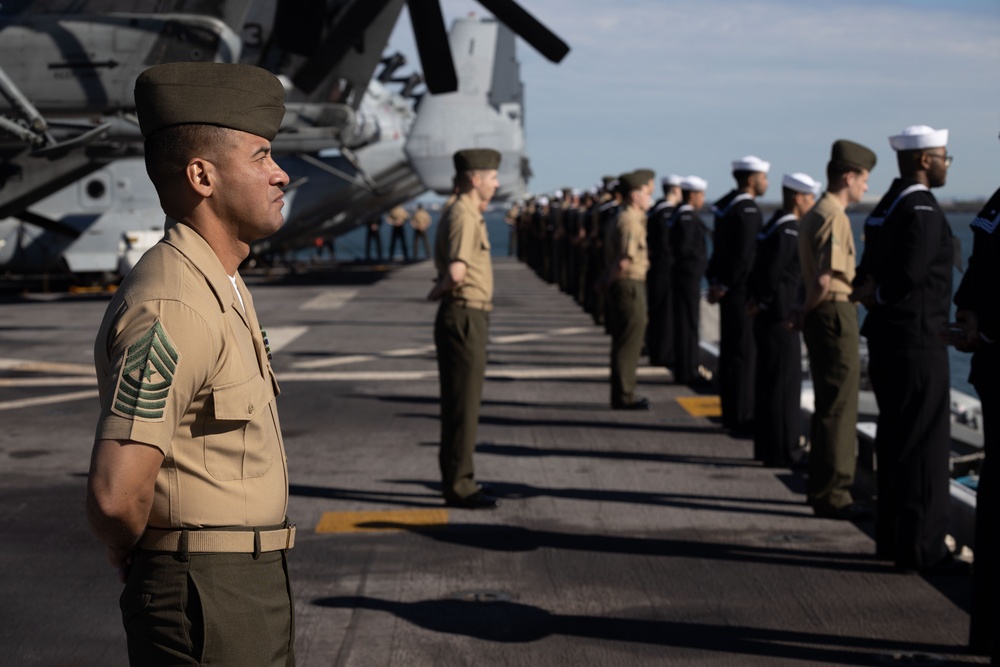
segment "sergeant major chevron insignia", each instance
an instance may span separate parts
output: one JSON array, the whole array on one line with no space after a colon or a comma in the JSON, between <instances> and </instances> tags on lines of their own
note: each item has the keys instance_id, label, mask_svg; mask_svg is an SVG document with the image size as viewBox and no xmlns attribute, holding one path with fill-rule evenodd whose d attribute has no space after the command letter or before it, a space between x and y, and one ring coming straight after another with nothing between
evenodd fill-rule
<instances>
[{"instance_id":1,"label":"sergeant major chevron insignia","mask_svg":"<svg viewBox=\"0 0 1000 667\"><path fill-rule=\"evenodd\" d=\"M180 358L180 354L158 319L145 334L128 348L119 377L113 409L116 414L144 421L162 421L168 396Z\"/></svg>"}]
</instances>

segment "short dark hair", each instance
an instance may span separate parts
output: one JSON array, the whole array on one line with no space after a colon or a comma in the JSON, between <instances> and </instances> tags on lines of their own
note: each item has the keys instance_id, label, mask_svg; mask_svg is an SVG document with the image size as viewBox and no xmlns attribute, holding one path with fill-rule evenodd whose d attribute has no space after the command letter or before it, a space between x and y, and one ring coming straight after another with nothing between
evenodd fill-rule
<instances>
[{"instance_id":1,"label":"short dark hair","mask_svg":"<svg viewBox=\"0 0 1000 667\"><path fill-rule=\"evenodd\" d=\"M749 186L749 180L752 175L757 172L746 170L733 170L733 176L736 180L738 189L744 189Z\"/></svg>"},{"instance_id":2,"label":"short dark hair","mask_svg":"<svg viewBox=\"0 0 1000 667\"><path fill-rule=\"evenodd\" d=\"M833 186L838 183L841 177L848 173L861 173L865 170L850 163L835 160L831 160L827 165L826 171L828 187Z\"/></svg>"},{"instance_id":3,"label":"short dark hair","mask_svg":"<svg viewBox=\"0 0 1000 667\"><path fill-rule=\"evenodd\" d=\"M190 159L200 153L213 152L216 147L226 142L232 130L219 126L200 124L184 124L165 128L155 131L146 138L144 144L145 162L147 173L153 183L157 188L184 171Z\"/></svg>"},{"instance_id":4,"label":"short dark hair","mask_svg":"<svg viewBox=\"0 0 1000 667\"><path fill-rule=\"evenodd\" d=\"M795 196L799 194L805 194L788 187L782 186L782 197L783 209L787 212L791 211L795 204Z\"/></svg>"}]
</instances>

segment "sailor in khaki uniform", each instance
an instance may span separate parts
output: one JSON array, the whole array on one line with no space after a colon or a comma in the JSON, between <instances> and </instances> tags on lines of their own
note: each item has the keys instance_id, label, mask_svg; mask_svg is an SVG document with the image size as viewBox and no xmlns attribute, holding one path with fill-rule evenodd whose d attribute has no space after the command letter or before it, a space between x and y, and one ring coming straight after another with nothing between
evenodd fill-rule
<instances>
[{"instance_id":1,"label":"sailor in khaki uniform","mask_svg":"<svg viewBox=\"0 0 1000 667\"><path fill-rule=\"evenodd\" d=\"M608 231L605 245L608 270L608 292L607 315L612 340L611 361L611 406L615 409L651 409L648 399L635 396L637 366L644 340L648 314L647 310L645 281L649 266L646 220L646 213L652 196L654 173L645 169L621 175L619 187L623 197L623 207L615 223Z\"/></svg>"},{"instance_id":2,"label":"sailor in khaki uniform","mask_svg":"<svg viewBox=\"0 0 1000 667\"><path fill-rule=\"evenodd\" d=\"M485 492L475 481L473 461L480 403L485 372L489 314L492 310L493 278L489 240L483 213L496 191L500 153L489 149L467 149L454 154L456 195L443 212L438 224L435 242L435 266L439 275L427 299L441 301L435 321L434 334L439 372L441 407L441 435L439 462L442 478L442 490L446 505L470 509L494 509L499 506L499 500Z\"/></svg>"},{"instance_id":3,"label":"sailor in khaki uniform","mask_svg":"<svg viewBox=\"0 0 1000 667\"><path fill-rule=\"evenodd\" d=\"M146 166L167 216L164 239L145 254L112 298L95 343L95 361L102 401L88 486L87 517L126 586L120 600L132 665L294 665L293 609L284 555L294 542L294 526L287 526L288 474L275 399L279 392L251 296L236 269L249 252L249 242L276 232L282 223L282 189L289 179L270 157L270 146L284 113L282 85L270 72L249 66L208 63L175 63L149 68L137 79L135 93L140 128L146 139Z\"/></svg>"}]
</instances>

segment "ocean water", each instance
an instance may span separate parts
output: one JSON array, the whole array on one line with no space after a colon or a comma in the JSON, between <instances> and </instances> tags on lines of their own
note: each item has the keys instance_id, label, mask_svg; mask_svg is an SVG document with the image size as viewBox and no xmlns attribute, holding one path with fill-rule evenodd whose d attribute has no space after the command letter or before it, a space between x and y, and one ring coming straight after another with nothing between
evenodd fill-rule
<instances>
[{"instance_id":1,"label":"ocean water","mask_svg":"<svg viewBox=\"0 0 1000 667\"><path fill-rule=\"evenodd\" d=\"M510 228L504 221L504 211L499 209L485 213L485 217L491 244L491 254L495 257L508 257L510 245ZM970 225L975 213L950 213L948 217L954 237L961 247L962 265L964 270L972 249L972 234ZM952 349L950 351L950 363L951 387L974 396L974 390L968 382L970 355ZM365 230L360 228L336 239L337 256L341 261L365 258ZM850 217L859 254L863 251L862 229L867 213L850 213ZM382 225L381 232L383 251L388 253L390 233L387 225ZM428 233L432 245L439 211L431 211L434 222ZM963 274L956 267L953 277L953 289L957 289ZM703 212L703 219L708 223L711 219L709 214ZM409 247L411 232L407 230L408 247L411 254L413 249ZM860 314L863 322L864 312L863 307ZM709 238L709 253L711 253L711 243ZM397 248L397 258L402 259Z\"/></svg>"}]
</instances>

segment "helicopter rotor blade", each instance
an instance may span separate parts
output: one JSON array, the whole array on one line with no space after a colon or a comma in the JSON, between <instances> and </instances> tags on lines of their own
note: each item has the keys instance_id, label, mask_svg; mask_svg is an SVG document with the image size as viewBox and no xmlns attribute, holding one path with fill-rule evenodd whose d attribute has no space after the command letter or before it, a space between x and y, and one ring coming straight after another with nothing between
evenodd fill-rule
<instances>
[{"instance_id":1,"label":"helicopter rotor blade","mask_svg":"<svg viewBox=\"0 0 1000 667\"><path fill-rule=\"evenodd\" d=\"M531 15L513 0L477 0L480 4L494 14L497 19L506 25L551 62L558 63L567 55L570 49L566 43Z\"/></svg>"},{"instance_id":2,"label":"helicopter rotor blade","mask_svg":"<svg viewBox=\"0 0 1000 667\"><path fill-rule=\"evenodd\" d=\"M408 0L408 7L414 35L422 67L426 87L433 95L457 91L458 86L457 77L453 63L448 34L446 30L443 15L438 0Z\"/></svg>"},{"instance_id":3,"label":"helicopter rotor blade","mask_svg":"<svg viewBox=\"0 0 1000 667\"><path fill-rule=\"evenodd\" d=\"M385 8L391 0L357 0L346 7L343 14L319 44L315 54L293 75L292 80L297 87L308 93L312 93L330 72L331 64L339 62L351 47L356 44L365 31Z\"/></svg>"}]
</instances>

